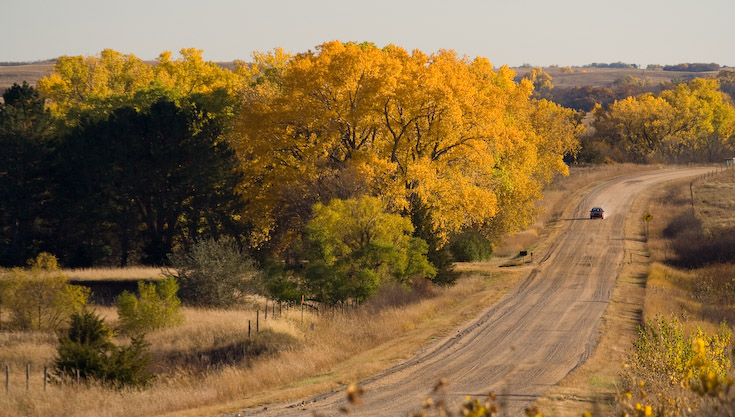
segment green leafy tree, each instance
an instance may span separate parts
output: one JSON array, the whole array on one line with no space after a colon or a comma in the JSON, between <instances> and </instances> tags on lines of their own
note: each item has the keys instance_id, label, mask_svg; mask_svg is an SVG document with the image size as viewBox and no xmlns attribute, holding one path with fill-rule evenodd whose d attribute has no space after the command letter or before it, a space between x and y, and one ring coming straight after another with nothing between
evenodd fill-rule
<instances>
[{"instance_id":1,"label":"green leafy tree","mask_svg":"<svg viewBox=\"0 0 735 417\"><path fill-rule=\"evenodd\" d=\"M298 302L303 294L302 283L297 274L291 269L287 268L285 262L271 258L266 260L263 265L262 282L260 285L269 296L277 300L289 302Z\"/></svg>"},{"instance_id":2,"label":"green leafy tree","mask_svg":"<svg viewBox=\"0 0 735 417\"><path fill-rule=\"evenodd\" d=\"M50 175L50 155L52 151L52 120L50 114L44 107L44 100L33 87L24 82L22 85L15 84L3 93L3 101L0 106L0 265L11 266L19 266L24 264L26 259L33 257L40 252L43 240L48 234L45 209L50 203L48 179Z\"/></svg>"},{"instance_id":3,"label":"green leafy tree","mask_svg":"<svg viewBox=\"0 0 735 417\"><path fill-rule=\"evenodd\" d=\"M217 239L208 239L197 241L187 249L180 249L171 254L172 274L176 276L180 286L179 295L186 304L207 307L228 307L233 305L237 302L246 294L254 291L258 278L259 273L251 259L234 239L227 237Z\"/></svg>"},{"instance_id":4,"label":"green leafy tree","mask_svg":"<svg viewBox=\"0 0 735 417\"><path fill-rule=\"evenodd\" d=\"M310 249L308 253L309 264L305 272L306 285L317 300L331 304L343 301L349 298L364 299L375 293L381 283L391 280L404 283L415 277L432 277L437 273L426 257L428 246L422 239L412 237L413 227L409 219L396 214L387 213L387 205L380 198L367 196L356 199L341 200L335 199L326 205L318 203L314 206L314 217L306 224L306 236Z\"/></svg>"},{"instance_id":5,"label":"green leafy tree","mask_svg":"<svg viewBox=\"0 0 735 417\"><path fill-rule=\"evenodd\" d=\"M154 283L138 282L138 296L125 290L117 299L117 308L119 319L119 327L128 334L137 334L182 323L185 319L180 310L180 301L177 296L178 284L172 275L167 278Z\"/></svg>"},{"instance_id":6,"label":"green leafy tree","mask_svg":"<svg viewBox=\"0 0 735 417\"><path fill-rule=\"evenodd\" d=\"M476 262L489 260L492 256L493 250L491 242L477 231L469 230L454 236L450 243L450 249L455 260L459 262Z\"/></svg>"},{"instance_id":7,"label":"green leafy tree","mask_svg":"<svg viewBox=\"0 0 735 417\"><path fill-rule=\"evenodd\" d=\"M55 370L54 374L57 381L74 381L78 371L80 379L87 382L98 381L118 388L131 387L143 387L149 384L154 377L149 371L150 357L142 335L133 337L129 346L118 347L112 342L113 332L104 322L101 318L92 312L85 310L72 315L68 331L59 338L58 354L54 362Z\"/></svg>"}]
</instances>

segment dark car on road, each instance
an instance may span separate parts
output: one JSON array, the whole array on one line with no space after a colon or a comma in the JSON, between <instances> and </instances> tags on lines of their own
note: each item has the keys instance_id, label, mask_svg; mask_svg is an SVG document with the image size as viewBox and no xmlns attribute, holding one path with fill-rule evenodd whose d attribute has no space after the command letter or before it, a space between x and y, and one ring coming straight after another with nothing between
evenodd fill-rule
<instances>
[{"instance_id":1,"label":"dark car on road","mask_svg":"<svg viewBox=\"0 0 735 417\"><path fill-rule=\"evenodd\" d=\"M604 210L600 207L595 207L590 210L590 219L598 218L603 219L604 219Z\"/></svg>"}]
</instances>

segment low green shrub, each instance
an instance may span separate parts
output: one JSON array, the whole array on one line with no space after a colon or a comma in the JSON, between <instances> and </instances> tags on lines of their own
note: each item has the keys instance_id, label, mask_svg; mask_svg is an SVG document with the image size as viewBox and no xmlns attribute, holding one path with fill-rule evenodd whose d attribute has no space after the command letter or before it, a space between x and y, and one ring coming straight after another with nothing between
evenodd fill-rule
<instances>
[{"instance_id":1,"label":"low green shrub","mask_svg":"<svg viewBox=\"0 0 735 417\"><path fill-rule=\"evenodd\" d=\"M484 236L476 231L470 230L462 233L454 237L450 244L450 250L455 261L460 262L477 262L486 261L492 258L493 250L491 242Z\"/></svg>"},{"instance_id":2,"label":"low green shrub","mask_svg":"<svg viewBox=\"0 0 735 417\"><path fill-rule=\"evenodd\" d=\"M117 299L117 308L119 319L119 329L128 334L138 334L161 328L179 324L184 321L184 317L180 310L180 301L177 294L179 287L174 277L170 276L165 279L157 282L148 284L142 281L138 281L138 296L125 290Z\"/></svg>"},{"instance_id":3,"label":"low green shrub","mask_svg":"<svg viewBox=\"0 0 735 417\"><path fill-rule=\"evenodd\" d=\"M72 314L69 330L59 338L58 355L54 362L54 369L53 380L59 382L70 382L78 379L87 383L95 381L117 388L132 387L144 387L150 384L154 377L149 371L150 358L143 335L133 337L129 346L118 347L111 341L113 333L100 317L92 312L85 310Z\"/></svg>"}]
</instances>

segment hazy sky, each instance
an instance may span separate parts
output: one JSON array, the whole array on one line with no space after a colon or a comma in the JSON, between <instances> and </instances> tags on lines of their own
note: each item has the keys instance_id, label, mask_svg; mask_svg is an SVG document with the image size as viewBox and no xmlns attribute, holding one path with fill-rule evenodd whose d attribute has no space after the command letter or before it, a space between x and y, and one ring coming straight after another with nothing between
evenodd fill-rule
<instances>
[{"instance_id":1,"label":"hazy sky","mask_svg":"<svg viewBox=\"0 0 735 417\"><path fill-rule=\"evenodd\" d=\"M106 48L133 54L143 59L153 59L164 50L177 51L185 46L203 49L205 59L217 61L249 60L253 51L266 51L278 46L292 52L302 52L328 40L371 41L381 47L390 43L427 52L452 48L462 55L487 57L494 65L582 65L594 62L622 62L642 64L675 64L683 62L712 62L735 66L735 0L453 0L437 1L365 0L361 1L337 0L247 0L0 0L0 61L31 61L66 55L94 55Z\"/></svg>"}]
</instances>

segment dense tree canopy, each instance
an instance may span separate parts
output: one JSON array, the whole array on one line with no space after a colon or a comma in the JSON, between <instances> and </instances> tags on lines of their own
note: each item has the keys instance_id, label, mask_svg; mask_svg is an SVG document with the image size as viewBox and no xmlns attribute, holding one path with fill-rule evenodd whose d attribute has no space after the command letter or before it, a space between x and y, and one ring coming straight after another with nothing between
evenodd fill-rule
<instances>
[{"instance_id":1,"label":"dense tree canopy","mask_svg":"<svg viewBox=\"0 0 735 417\"><path fill-rule=\"evenodd\" d=\"M239 179L233 154L226 141L222 140L220 126L197 108L181 109L172 101L160 100L141 113L128 106L115 110L107 120L85 123L67 136L60 150L59 186L65 190L59 198L70 211L64 218L77 220L85 226L75 232L63 224L58 226L69 240L80 231L87 240L96 235L103 240L96 245L106 244L99 228L105 224L119 246L122 264L126 264L128 255L135 247L135 242L142 241L141 249L144 263L162 264L179 239L192 241L206 237L217 237L236 228L233 216L237 214L239 205L234 190ZM95 217L97 222L84 222Z\"/></svg>"},{"instance_id":2,"label":"dense tree canopy","mask_svg":"<svg viewBox=\"0 0 735 417\"><path fill-rule=\"evenodd\" d=\"M247 76L252 75L245 69L230 71L211 61L204 61L201 49L185 48L180 51L181 58L173 60L171 52L167 51L160 54L155 63L149 64L131 54L125 55L107 48L95 56L61 56L54 65L54 73L38 81L38 88L49 101L49 106L55 116L66 121L69 125L75 125L82 116L105 119L115 108L127 106L140 110L147 108L154 102L164 97L181 102L195 100L205 103L211 114L232 116L234 111L233 100Z\"/></svg>"},{"instance_id":3,"label":"dense tree canopy","mask_svg":"<svg viewBox=\"0 0 735 417\"><path fill-rule=\"evenodd\" d=\"M596 108L594 126L599 137L624 150L628 158L634 161L643 162L653 158L674 162L715 162L721 159L725 150L733 145L733 136L735 132L735 110L721 91L717 80L705 79L696 79L686 84L679 84L675 89L666 91L657 96L648 94L617 101L607 109Z\"/></svg>"},{"instance_id":4,"label":"dense tree canopy","mask_svg":"<svg viewBox=\"0 0 735 417\"><path fill-rule=\"evenodd\" d=\"M14 87L7 91L0 109L0 193L0 264L20 265L43 250L55 252L68 266L87 266L100 263L125 265L132 262L162 263L175 246L191 244L194 240L225 235L245 238L244 223L239 216L240 201L234 191L239 181L234 155L225 139L237 102L236 98L243 82L251 79L253 70L244 66L233 71L203 60L201 50L183 49L178 60L165 51L154 64L108 49L95 56L62 57L56 62L53 74L38 81L39 91L26 85Z\"/></svg>"},{"instance_id":5,"label":"dense tree canopy","mask_svg":"<svg viewBox=\"0 0 735 417\"><path fill-rule=\"evenodd\" d=\"M2 95L4 103L0 104L0 264L9 265L23 265L27 259L32 258L42 249L42 243L48 234L48 226L44 220L50 197L48 182L49 172L49 155L53 147L51 115L44 107L44 100L33 87L25 83L21 85L15 84Z\"/></svg>"},{"instance_id":6,"label":"dense tree canopy","mask_svg":"<svg viewBox=\"0 0 735 417\"><path fill-rule=\"evenodd\" d=\"M235 130L237 136L234 143L246 172L241 189L247 206L245 216L253 221L259 241L287 236L292 230L299 230L311 214L312 204L367 194L381 196L392 211L409 211L414 200L429 208L431 228L444 242L451 232L492 223L497 233L525 225L532 216L532 201L540 196L541 185L555 172L566 172L561 156L575 150L578 128L572 124L572 113L547 102L530 100L532 89L530 82L513 83L514 73L505 67L496 72L485 58L469 60L447 50L430 55L415 50L412 54L392 45L379 49L372 45L334 42L322 44L315 51L299 54L288 61L274 80L255 84L246 90Z\"/></svg>"}]
</instances>

